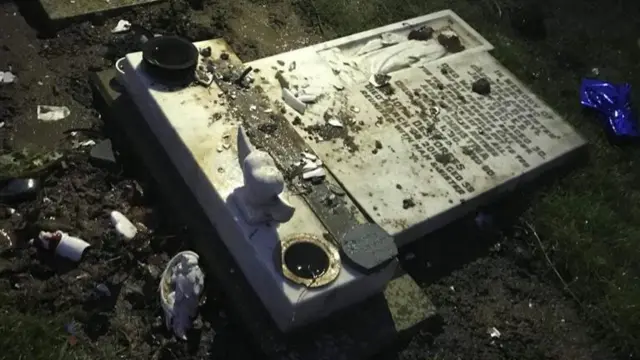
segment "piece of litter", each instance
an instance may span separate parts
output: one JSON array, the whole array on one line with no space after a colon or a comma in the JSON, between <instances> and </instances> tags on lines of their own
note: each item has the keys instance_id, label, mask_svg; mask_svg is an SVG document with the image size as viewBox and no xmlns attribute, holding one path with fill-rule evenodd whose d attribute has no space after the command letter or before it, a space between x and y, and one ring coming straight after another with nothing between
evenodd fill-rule
<instances>
[{"instance_id":1,"label":"piece of litter","mask_svg":"<svg viewBox=\"0 0 640 360\"><path fill-rule=\"evenodd\" d=\"M125 20L119 20L117 24L111 31L113 34L128 32L131 28L132 24L129 21Z\"/></svg>"},{"instance_id":2,"label":"piece of litter","mask_svg":"<svg viewBox=\"0 0 640 360\"><path fill-rule=\"evenodd\" d=\"M326 176L326 174L323 167L318 167L314 169L303 173L303 179L307 180L315 178L322 178Z\"/></svg>"},{"instance_id":3,"label":"piece of litter","mask_svg":"<svg viewBox=\"0 0 640 360\"><path fill-rule=\"evenodd\" d=\"M14 82L16 78L16 76L12 73L13 72L7 71L6 72L0 71L0 83L5 84L9 84Z\"/></svg>"},{"instance_id":4,"label":"piece of litter","mask_svg":"<svg viewBox=\"0 0 640 360\"><path fill-rule=\"evenodd\" d=\"M301 114L304 114L306 109L306 104L301 101L294 96L289 89L283 87L282 90L282 97L285 103L288 105L296 111Z\"/></svg>"},{"instance_id":5,"label":"piece of litter","mask_svg":"<svg viewBox=\"0 0 640 360\"><path fill-rule=\"evenodd\" d=\"M90 245L90 244L79 238L71 236L61 231L57 231L53 233L42 231L38 237L40 244L46 249L53 251L58 255L76 262L80 261L85 251Z\"/></svg>"},{"instance_id":6,"label":"piece of litter","mask_svg":"<svg viewBox=\"0 0 640 360\"><path fill-rule=\"evenodd\" d=\"M340 128L344 127L344 126L341 121L335 118L331 118L328 120L328 124L334 127L338 127Z\"/></svg>"},{"instance_id":7,"label":"piece of litter","mask_svg":"<svg viewBox=\"0 0 640 360\"><path fill-rule=\"evenodd\" d=\"M499 330L494 327L492 327L488 329L488 334L489 334L491 338L500 338L501 334Z\"/></svg>"},{"instance_id":8,"label":"piece of litter","mask_svg":"<svg viewBox=\"0 0 640 360\"><path fill-rule=\"evenodd\" d=\"M200 298L204 288L204 274L199 266L199 256L195 253L191 251L183 251L172 258L163 273L160 282L160 290L161 302L165 316L165 323L168 329L172 330L179 339L187 340L186 331L191 328L198 311Z\"/></svg>"},{"instance_id":9,"label":"piece of litter","mask_svg":"<svg viewBox=\"0 0 640 360\"><path fill-rule=\"evenodd\" d=\"M296 62L294 61L291 63L290 64L288 70L291 71L295 70L296 68Z\"/></svg>"},{"instance_id":10,"label":"piece of litter","mask_svg":"<svg viewBox=\"0 0 640 360\"><path fill-rule=\"evenodd\" d=\"M71 112L68 107L64 106L57 106L37 105L37 119L43 121L58 121L63 119L69 116Z\"/></svg>"},{"instance_id":11,"label":"piece of litter","mask_svg":"<svg viewBox=\"0 0 640 360\"><path fill-rule=\"evenodd\" d=\"M336 90L340 91L344 90L344 86L339 84L335 84L333 85Z\"/></svg>"},{"instance_id":12,"label":"piece of litter","mask_svg":"<svg viewBox=\"0 0 640 360\"><path fill-rule=\"evenodd\" d=\"M101 283L96 286L96 290L101 294L104 296L109 297L112 295L110 290L107 285Z\"/></svg>"},{"instance_id":13,"label":"piece of litter","mask_svg":"<svg viewBox=\"0 0 640 360\"><path fill-rule=\"evenodd\" d=\"M136 227L126 216L121 213L117 211L111 211L110 217L112 224L120 236L127 240L132 240L136 236L138 231Z\"/></svg>"}]
</instances>

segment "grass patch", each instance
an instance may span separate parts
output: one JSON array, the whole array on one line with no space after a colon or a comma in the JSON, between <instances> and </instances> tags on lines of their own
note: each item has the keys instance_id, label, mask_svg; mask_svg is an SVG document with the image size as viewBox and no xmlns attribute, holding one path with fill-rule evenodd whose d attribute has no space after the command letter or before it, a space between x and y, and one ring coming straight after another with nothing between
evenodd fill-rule
<instances>
[{"instance_id":1,"label":"grass patch","mask_svg":"<svg viewBox=\"0 0 640 360\"><path fill-rule=\"evenodd\" d=\"M605 138L601 128L595 119L584 114L579 104L578 91L581 78L597 67L603 79L616 82L623 81L640 85L640 52L637 45L637 33L624 30L628 24L619 20L637 18L639 10L619 1L615 5L591 2L576 7L575 3L565 0L537 4L548 10L546 22L549 35L545 41L536 42L520 39L511 28L509 18L513 7L504 0L469 1L465 0L297 0L298 9L313 23L320 23L324 32L330 37L342 36L444 9L452 9L468 22L496 47L492 54L544 99L584 135L590 142L590 161L586 166L561 179L537 194L526 216L536 228L551 259L564 276L569 288L578 298L586 315L596 323L600 332L622 354L640 352L640 264L640 171L636 165L640 152L637 146L622 148L611 145ZM636 90L635 103L640 99Z\"/></svg>"}]
</instances>

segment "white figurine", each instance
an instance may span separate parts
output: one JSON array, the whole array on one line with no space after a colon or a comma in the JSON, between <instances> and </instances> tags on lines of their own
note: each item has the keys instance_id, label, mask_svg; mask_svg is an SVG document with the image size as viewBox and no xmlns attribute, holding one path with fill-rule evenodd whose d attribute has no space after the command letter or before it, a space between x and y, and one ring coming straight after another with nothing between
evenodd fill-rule
<instances>
[{"instance_id":1,"label":"white figurine","mask_svg":"<svg viewBox=\"0 0 640 360\"><path fill-rule=\"evenodd\" d=\"M236 190L237 204L248 224L257 224L272 221L282 223L289 221L296 210L281 197L285 187L284 177L269 154L263 151L254 149L241 125L238 129L237 139L238 155L244 179L244 186Z\"/></svg>"}]
</instances>

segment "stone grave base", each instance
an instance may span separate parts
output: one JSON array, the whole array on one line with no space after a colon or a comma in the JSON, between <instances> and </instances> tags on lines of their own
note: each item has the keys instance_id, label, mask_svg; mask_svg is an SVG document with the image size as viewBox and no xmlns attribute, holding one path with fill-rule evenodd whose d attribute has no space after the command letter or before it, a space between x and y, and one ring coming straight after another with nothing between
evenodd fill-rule
<instances>
[{"instance_id":1,"label":"stone grave base","mask_svg":"<svg viewBox=\"0 0 640 360\"><path fill-rule=\"evenodd\" d=\"M435 327L440 323L435 308L428 297L409 275L400 269L383 293L332 316L321 323L287 336L279 332L245 278L238 269L229 253L208 220L204 212L169 159L168 155L152 134L151 130L129 98L121 93L114 80L115 70L109 70L92 75L92 83L98 103L102 104L104 119L120 130L151 175L158 183L158 188L166 197L170 207L181 210L175 212L181 215L186 226L192 230L194 236L192 245L204 260L207 271L223 289L235 318L241 319L256 344L270 359L300 359L355 360L369 358L417 330L422 326Z\"/></svg>"},{"instance_id":2,"label":"stone grave base","mask_svg":"<svg viewBox=\"0 0 640 360\"><path fill-rule=\"evenodd\" d=\"M159 2L163 0L39 0L39 3L49 19L54 22L71 20L99 13L121 10L131 7Z\"/></svg>"}]
</instances>

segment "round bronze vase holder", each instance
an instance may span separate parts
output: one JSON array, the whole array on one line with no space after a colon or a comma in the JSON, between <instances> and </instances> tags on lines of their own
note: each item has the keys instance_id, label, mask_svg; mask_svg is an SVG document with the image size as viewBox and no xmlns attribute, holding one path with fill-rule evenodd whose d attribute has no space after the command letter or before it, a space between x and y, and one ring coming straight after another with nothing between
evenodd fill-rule
<instances>
[{"instance_id":1,"label":"round bronze vase holder","mask_svg":"<svg viewBox=\"0 0 640 360\"><path fill-rule=\"evenodd\" d=\"M341 264L339 250L331 243L314 235L308 234L298 234L286 238L281 241L274 254L277 266L282 269L284 277L296 284L302 285L308 288L318 288L332 283L339 276L341 269Z\"/></svg>"}]
</instances>

